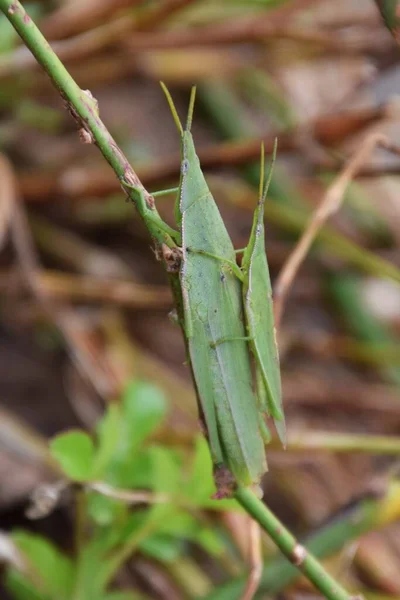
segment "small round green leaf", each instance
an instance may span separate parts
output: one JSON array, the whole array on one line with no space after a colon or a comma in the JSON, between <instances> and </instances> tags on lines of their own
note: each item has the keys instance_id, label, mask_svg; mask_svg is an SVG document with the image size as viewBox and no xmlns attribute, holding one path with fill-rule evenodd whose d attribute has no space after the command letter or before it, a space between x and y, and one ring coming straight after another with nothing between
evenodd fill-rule
<instances>
[{"instance_id":1,"label":"small round green leaf","mask_svg":"<svg viewBox=\"0 0 400 600\"><path fill-rule=\"evenodd\" d=\"M67 477L75 481L86 481L91 479L93 469L94 455L94 447L93 442L90 436L84 432L79 430L71 430L57 436L50 441L50 451L52 455L60 464Z\"/></svg>"}]
</instances>

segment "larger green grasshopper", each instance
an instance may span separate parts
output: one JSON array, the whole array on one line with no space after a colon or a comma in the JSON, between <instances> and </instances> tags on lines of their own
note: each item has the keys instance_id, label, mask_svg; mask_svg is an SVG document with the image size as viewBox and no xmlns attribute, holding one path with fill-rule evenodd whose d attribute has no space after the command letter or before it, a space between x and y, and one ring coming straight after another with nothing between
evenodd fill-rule
<instances>
[{"instance_id":1,"label":"larger green grasshopper","mask_svg":"<svg viewBox=\"0 0 400 600\"><path fill-rule=\"evenodd\" d=\"M257 484L267 468L265 455L264 442L269 440L269 432L264 420L264 414L271 414L279 423L283 422L280 400L280 379L274 335L269 276L264 247L263 212L265 194L261 195L261 200L256 211L249 246L245 249L241 270L237 265L235 251L218 209L202 173L191 133L191 126L195 94L192 90L186 127L183 128L168 90L163 86L176 124L181 137L181 175L174 215L180 231L172 236L181 246L182 255L179 275L182 298L182 322L191 367L196 386L200 413L209 442L214 465L218 498L231 493L235 485L246 486ZM254 393L249 343L255 357L258 402Z\"/></svg>"},{"instance_id":2,"label":"larger green grasshopper","mask_svg":"<svg viewBox=\"0 0 400 600\"><path fill-rule=\"evenodd\" d=\"M243 316L240 282L230 268L229 261L235 261L235 251L218 209L202 173L190 129L194 102L194 90L192 94L185 131L182 126L169 93L164 88L181 137L181 175L175 211L175 216L181 232L182 244L182 256L180 279L183 299L184 327L190 362L196 384L201 412L203 417L216 470L216 484L221 496L230 491L229 470L238 485L247 486L258 482L266 469L266 463L261 419L252 387L252 375ZM226 264L211 260L202 253L216 254L226 260ZM217 342L224 338L232 338L231 342L222 345Z\"/></svg>"}]
</instances>

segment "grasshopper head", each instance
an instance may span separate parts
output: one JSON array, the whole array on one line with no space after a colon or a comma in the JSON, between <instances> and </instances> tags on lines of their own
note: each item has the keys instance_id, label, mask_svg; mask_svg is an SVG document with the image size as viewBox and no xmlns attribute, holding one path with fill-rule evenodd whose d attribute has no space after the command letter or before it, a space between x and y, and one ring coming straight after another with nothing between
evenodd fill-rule
<instances>
[{"instance_id":1,"label":"grasshopper head","mask_svg":"<svg viewBox=\"0 0 400 600\"><path fill-rule=\"evenodd\" d=\"M196 91L196 87L192 86L190 98L187 118L185 130L183 128L182 123L180 119L174 103L170 93L164 82L159 82L164 92L172 114L174 120L179 133L183 140L184 132L190 132L192 122L194 107Z\"/></svg>"}]
</instances>

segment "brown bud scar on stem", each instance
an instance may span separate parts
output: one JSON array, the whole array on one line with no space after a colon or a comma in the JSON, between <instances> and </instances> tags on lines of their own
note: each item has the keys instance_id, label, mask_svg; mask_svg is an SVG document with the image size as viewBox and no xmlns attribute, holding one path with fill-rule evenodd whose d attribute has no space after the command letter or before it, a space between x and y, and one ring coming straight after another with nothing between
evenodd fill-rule
<instances>
[{"instance_id":1,"label":"brown bud scar on stem","mask_svg":"<svg viewBox=\"0 0 400 600\"><path fill-rule=\"evenodd\" d=\"M236 482L234 477L230 470L224 465L217 465L214 470L214 478L217 489L216 493L211 497L217 500L232 497L234 492L236 488Z\"/></svg>"},{"instance_id":2,"label":"brown bud scar on stem","mask_svg":"<svg viewBox=\"0 0 400 600\"><path fill-rule=\"evenodd\" d=\"M182 251L179 247L173 248L169 248L166 244L162 244L162 248L161 248L163 260L164 260L167 272L172 273L178 273L180 268L182 257Z\"/></svg>"},{"instance_id":3,"label":"brown bud scar on stem","mask_svg":"<svg viewBox=\"0 0 400 600\"><path fill-rule=\"evenodd\" d=\"M291 560L295 566L296 566L300 567L304 562L307 557L307 551L304 546L300 545L302 544L297 543L292 551L291 556Z\"/></svg>"},{"instance_id":4,"label":"brown bud scar on stem","mask_svg":"<svg viewBox=\"0 0 400 600\"><path fill-rule=\"evenodd\" d=\"M94 141L94 139L92 135L89 131L84 128L81 128L78 133L79 133L79 137L81 142L85 144L92 144Z\"/></svg>"}]
</instances>

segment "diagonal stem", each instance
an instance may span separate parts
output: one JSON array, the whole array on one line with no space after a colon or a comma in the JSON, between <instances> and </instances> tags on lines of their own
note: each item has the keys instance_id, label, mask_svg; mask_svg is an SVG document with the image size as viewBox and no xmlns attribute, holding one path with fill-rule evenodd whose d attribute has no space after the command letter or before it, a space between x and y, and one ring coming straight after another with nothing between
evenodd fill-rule
<instances>
[{"instance_id":1,"label":"diagonal stem","mask_svg":"<svg viewBox=\"0 0 400 600\"><path fill-rule=\"evenodd\" d=\"M335 580L325 569L320 562L297 541L295 537L291 534L271 511L251 490L243 488L239 488L236 493L236 499L243 507L259 524L268 534L287 559L301 571L328 600L351 600L352 596L339 584Z\"/></svg>"},{"instance_id":2,"label":"diagonal stem","mask_svg":"<svg viewBox=\"0 0 400 600\"><path fill-rule=\"evenodd\" d=\"M38 62L45 70L65 101L66 107L79 125L81 140L86 143L95 143L121 182L127 182L133 189L123 188L135 205L150 234L160 245L164 243L170 248L174 248L175 244L169 235L165 232L166 226L159 215L155 207L153 198L145 189L134 170L100 118L97 103L88 90L82 90L64 66L18 0L0 0L0 7ZM138 192L142 192L143 202L138 202Z\"/></svg>"}]
</instances>

